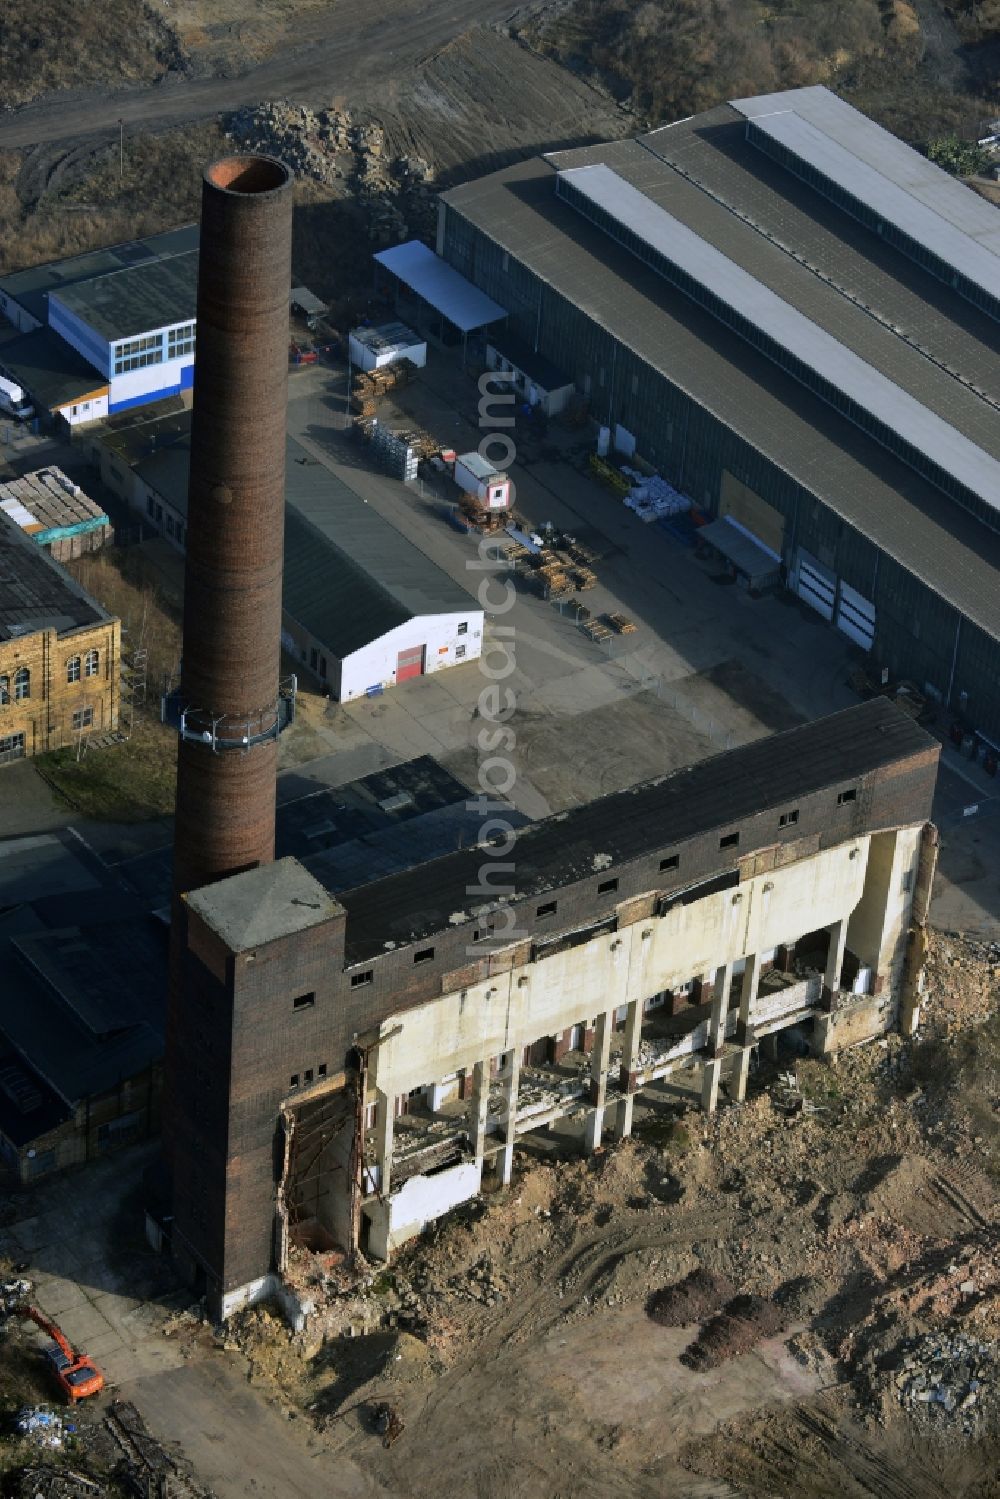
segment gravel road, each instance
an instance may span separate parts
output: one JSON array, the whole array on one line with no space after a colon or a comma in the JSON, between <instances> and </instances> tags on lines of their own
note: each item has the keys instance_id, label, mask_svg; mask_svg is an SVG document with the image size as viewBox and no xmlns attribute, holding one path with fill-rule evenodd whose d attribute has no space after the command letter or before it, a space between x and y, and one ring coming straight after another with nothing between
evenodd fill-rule
<instances>
[{"instance_id":1,"label":"gravel road","mask_svg":"<svg viewBox=\"0 0 1000 1499\"><path fill-rule=\"evenodd\" d=\"M357 99L426 58L473 23L488 24L511 14L511 0L368 0L364 6L334 4L312 22L307 33L300 27L298 44L237 77L187 80L171 75L157 85L112 93L100 90L76 91L54 94L0 118L0 149L17 149L45 142L58 142L114 134L121 119L127 127L153 130L208 117L262 100L289 96L306 103L326 104L339 95Z\"/></svg>"}]
</instances>

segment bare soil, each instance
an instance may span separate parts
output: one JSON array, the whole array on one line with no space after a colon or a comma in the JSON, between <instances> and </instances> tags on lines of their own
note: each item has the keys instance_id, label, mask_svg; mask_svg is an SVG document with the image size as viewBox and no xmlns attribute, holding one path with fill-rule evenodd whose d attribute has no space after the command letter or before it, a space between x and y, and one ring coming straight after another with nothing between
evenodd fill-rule
<instances>
[{"instance_id":1,"label":"bare soil","mask_svg":"<svg viewBox=\"0 0 1000 1499\"><path fill-rule=\"evenodd\" d=\"M385 1267L373 1266L354 1279L337 1257L298 1252L297 1269L321 1308L303 1335L292 1337L265 1309L246 1315L236 1334L259 1386L308 1416L329 1452L348 1455L382 1486L421 1499L456 1481L474 1499L549 1499L553 1496L712 1499L735 1495L875 1499L996 1499L1000 1488L1000 1126L1000 948L939 934L932 940L926 1018L914 1042L891 1037L825 1064L785 1054L753 1076L747 1103L707 1119L667 1092L638 1106L636 1136L586 1159L541 1141L520 1151L513 1186L450 1214ZM975 1341L987 1372L966 1411L928 1424L902 1403L910 1350L956 1336ZM385 1449L370 1417L377 1402L390 1404L404 1428ZM802 1105L791 1113L782 1105L791 1073ZM968 1432L963 1425L978 1403L983 1414Z\"/></svg>"}]
</instances>

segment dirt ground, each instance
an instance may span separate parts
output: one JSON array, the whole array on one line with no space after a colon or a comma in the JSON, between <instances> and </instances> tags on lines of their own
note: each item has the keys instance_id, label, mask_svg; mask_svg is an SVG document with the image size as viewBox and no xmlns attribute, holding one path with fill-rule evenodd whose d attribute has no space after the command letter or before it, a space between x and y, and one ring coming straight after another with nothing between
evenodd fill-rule
<instances>
[{"instance_id":1,"label":"dirt ground","mask_svg":"<svg viewBox=\"0 0 1000 1499\"><path fill-rule=\"evenodd\" d=\"M297 1270L320 1304L305 1333L294 1336L265 1309L244 1314L229 1335L248 1358L252 1383L309 1420L331 1461L339 1454L368 1472L377 1487L423 1499L455 1485L475 1499L623 1499L838 1496L854 1499L994 1499L1000 1488L1000 947L938 934L931 941L925 1021L914 1042L892 1037L824 1064L785 1052L753 1075L747 1102L706 1120L678 1092L643 1096L634 1137L584 1160L549 1137L525 1142L511 1187L453 1212L384 1267L373 1265L352 1276L335 1256L298 1251ZM373 1409L382 1401L391 1405L404 1430L385 1448L373 1428ZM697 1270L696 1293L664 1294ZM689 1353L706 1326L711 1359Z\"/></svg>"}]
</instances>

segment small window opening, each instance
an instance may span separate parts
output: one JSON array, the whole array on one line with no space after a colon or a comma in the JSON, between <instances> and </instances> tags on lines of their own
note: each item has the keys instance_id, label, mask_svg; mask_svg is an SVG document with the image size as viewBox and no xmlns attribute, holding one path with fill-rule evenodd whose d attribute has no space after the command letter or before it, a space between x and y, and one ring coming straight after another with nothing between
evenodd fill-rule
<instances>
[{"instance_id":1,"label":"small window opening","mask_svg":"<svg viewBox=\"0 0 1000 1499\"><path fill-rule=\"evenodd\" d=\"M304 1081L306 1085L312 1082L314 1077L314 1073L312 1069L307 1069L304 1074Z\"/></svg>"},{"instance_id":2,"label":"small window opening","mask_svg":"<svg viewBox=\"0 0 1000 1499\"><path fill-rule=\"evenodd\" d=\"M350 982L352 988L368 985L373 983L373 970L370 970L352 975Z\"/></svg>"},{"instance_id":3,"label":"small window opening","mask_svg":"<svg viewBox=\"0 0 1000 1499\"><path fill-rule=\"evenodd\" d=\"M435 947L430 947L415 952L414 957L414 963L417 964L431 961L434 957Z\"/></svg>"},{"instance_id":4,"label":"small window opening","mask_svg":"<svg viewBox=\"0 0 1000 1499\"><path fill-rule=\"evenodd\" d=\"M319 1065L317 1070L319 1078L326 1078L328 1071L328 1065L324 1063Z\"/></svg>"},{"instance_id":5,"label":"small window opening","mask_svg":"<svg viewBox=\"0 0 1000 1499\"><path fill-rule=\"evenodd\" d=\"M297 1073L291 1075L290 1080L290 1086L294 1088L299 1085L299 1074Z\"/></svg>"},{"instance_id":6,"label":"small window opening","mask_svg":"<svg viewBox=\"0 0 1000 1499\"><path fill-rule=\"evenodd\" d=\"M837 801L838 805L842 805L856 801L857 793L857 787L843 791L838 794Z\"/></svg>"},{"instance_id":7,"label":"small window opening","mask_svg":"<svg viewBox=\"0 0 1000 1499\"><path fill-rule=\"evenodd\" d=\"M457 635L463 635L467 633L468 629L468 621L459 623L457 630Z\"/></svg>"},{"instance_id":8,"label":"small window opening","mask_svg":"<svg viewBox=\"0 0 1000 1499\"><path fill-rule=\"evenodd\" d=\"M779 828L784 828L796 824L799 818L799 813L798 809L794 809L779 816Z\"/></svg>"},{"instance_id":9,"label":"small window opening","mask_svg":"<svg viewBox=\"0 0 1000 1499\"><path fill-rule=\"evenodd\" d=\"M536 916L540 918L549 916L555 914L557 909L557 901L549 901L538 906L536 910Z\"/></svg>"},{"instance_id":10,"label":"small window opening","mask_svg":"<svg viewBox=\"0 0 1000 1499\"><path fill-rule=\"evenodd\" d=\"M619 882L617 877L600 882L597 887L597 894L612 893L618 889Z\"/></svg>"},{"instance_id":11,"label":"small window opening","mask_svg":"<svg viewBox=\"0 0 1000 1499\"><path fill-rule=\"evenodd\" d=\"M659 866L661 872L677 869L679 866L679 855L674 854L661 859Z\"/></svg>"},{"instance_id":12,"label":"small window opening","mask_svg":"<svg viewBox=\"0 0 1000 1499\"><path fill-rule=\"evenodd\" d=\"M737 847L739 843L739 832L734 832L721 837L719 845L720 849L724 849Z\"/></svg>"},{"instance_id":13,"label":"small window opening","mask_svg":"<svg viewBox=\"0 0 1000 1499\"><path fill-rule=\"evenodd\" d=\"M303 1010L314 1006L315 1002L315 992L311 992L298 996L293 999L293 1010Z\"/></svg>"}]
</instances>

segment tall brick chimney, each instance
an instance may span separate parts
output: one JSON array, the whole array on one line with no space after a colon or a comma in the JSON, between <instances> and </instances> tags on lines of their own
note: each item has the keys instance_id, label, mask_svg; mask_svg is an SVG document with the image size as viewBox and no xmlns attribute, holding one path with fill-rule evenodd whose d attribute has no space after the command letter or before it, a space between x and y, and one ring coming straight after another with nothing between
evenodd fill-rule
<instances>
[{"instance_id":1,"label":"tall brick chimney","mask_svg":"<svg viewBox=\"0 0 1000 1499\"><path fill-rule=\"evenodd\" d=\"M174 1258L194 1285L208 1273L217 1289L224 1260L229 1124L228 1073L232 1027L229 998L218 976L190 957L185 893L274 861L277 737L294 708L294 694L282 691L279 680L283 551L289 296L291 281L292 175L280 161L260 156L235 156L215 162L204 175L197 308L197 333L180 685L164 696L163 715L179 734L163 1125L165 1181L157 1190L165 1221L171 1221Z\"/></svg>"},{"instance_id":2,"label":"tall brick chimney","mask_svg":"<svg viewBox=\"0 0 1000 1499\"><path fill-rule=\"evenodd\" d=\"M279 689L289 298L291 267L292 175L280 161L260 156L233 156L210 165L204 176L197 309L197 344L186 557L181 681L170 715L180 729L174 865L174 896L274 858L277 738L286 706Z\"/></svg>"}]
</instances>

